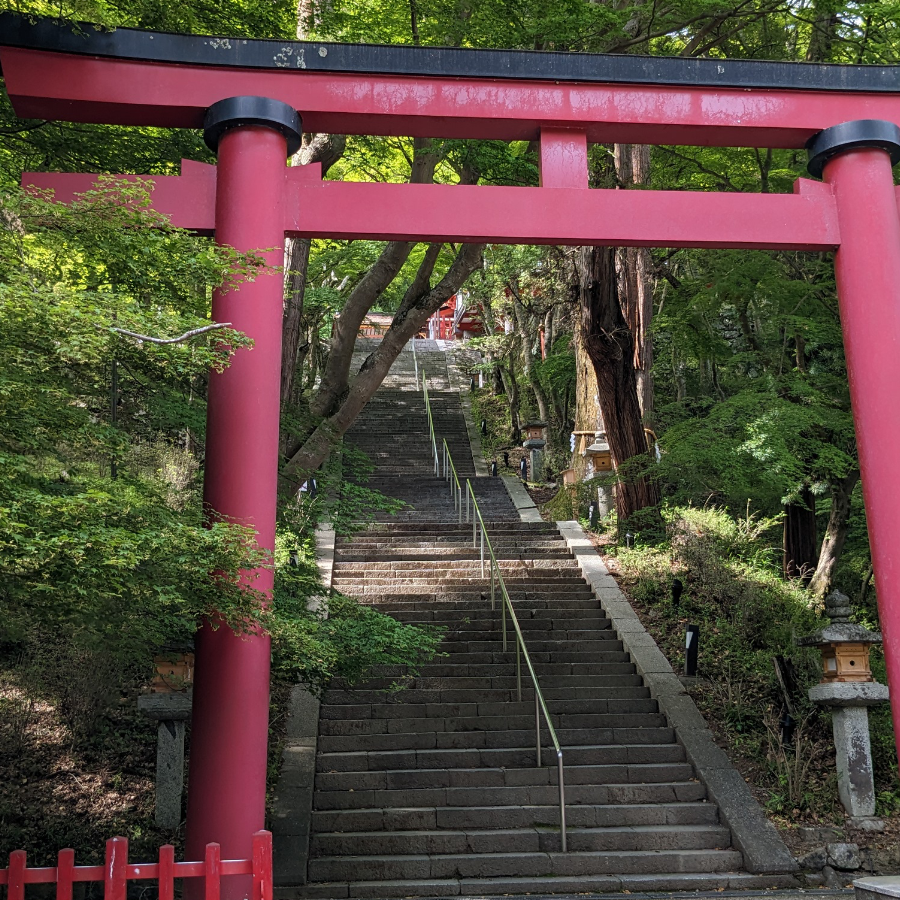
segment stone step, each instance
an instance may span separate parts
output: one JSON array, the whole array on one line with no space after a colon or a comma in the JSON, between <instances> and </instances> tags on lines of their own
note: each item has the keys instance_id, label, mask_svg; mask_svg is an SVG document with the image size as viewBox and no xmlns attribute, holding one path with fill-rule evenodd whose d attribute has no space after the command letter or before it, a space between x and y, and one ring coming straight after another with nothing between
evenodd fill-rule
<instances>
[{"instance_id":1,"label":"stone step","mask_svg":"<svg viewBox=\"0 0 900 900\"><path fill-rule=\"evenodd\" d=\"M334 792L397 791L444 788L475 788L534 787L557 783L558 772L555 767L505 768L383 770L352 772L320 772L316 775L315 789L318 796ZM691 766L686 763L574 766L565 766L565 785L595 785L648 784L689 782L694 774Z\"/></svg>"},{"instance_id":2,"label":"stone step","mask_svg":"<svg viewBox=\"0 0 900 900\"><path fill-rule=\"evenodd\" d=\"M479 732L498 733L530 730L534 723L534 717L524 713L520 715L467 715L432 718L425 716L414 718L410 717L351 719L330 719L322 715L320 719L320 732L321 736L340 735L344 736L355 735L433 733L454 733ZM556 730L602 728L656 728L665 726L665 717L658 713L599 713L551 714Z\"/></svg>"},{"instance_id":3,"label":"stone step","mask_svg":"<svg viewBox=\"0 0 900 900\"><path fill-rule=\"evenodd\" d=\"M519 723L535 708L532 700L469 703L451 702L414 702L404 699L390 703L324 704L320 709L320 722L397 720L416 721L423 718L432 721L444 719L460 722L470 719L491 719L504 720L500 727L510 727L507 722ZM656 714L658 709L657 701L648 697L640 699L618 699L561 700L550 702L550 713L554 721L571 722L573 717L582 716L594 717L611 715L623 717Z\"/></svg>"},{"instance_id":4,"label":"stone step","mask_svg":"<svg viewBox=\"0 0 900 900\"><path fill-rule=\"evenodd\" d=\"M417 585L434 590L452 587L490 587L489 563L483 576L478 570L472 572L445 570L438 560L428 563L434 567L431 571L424 569L399 573L388 570L337 572L333 577L343 583L392 587L391 586ZM583 580L569 572L535 574L532 578L522 568L508 573L501 573L508 592L518 589L536 591L545 588L556 593L565 590L582 596L591 590ZM347 554L353 557L362 556L366 554ZM553 558L549 551L544 558Z\"/></svg>"},{"instance_id":5,"label":"stone step","mask_svg":"<svg viewBox=\"0 0 900 900\"><path fill-rule=\"evenodd\" d=\"M534 828L467 830L364 831L350 833L326 832L316 834L311 843L311 856L316 857L341 856L377 856L423 854L541 853L558 851L560 842L558 831ZM719 849L730 844L730 831L717 825L695 826L689 829L675 826L660 825L599 828L567 827L568 852L599 851L651 851Z\"/></svg>"},{"instance_id":6,"label":"stone step","mask_svg":"<svg viewBox=\"0 0 900 900\"><path fill-rule=\"evenodd\" d=\"M522 629L547 630L564 630L573 626L578 629L595 628L600 630L610 627L610 621L595 600L595 605L586 609L560 609L554 606L538 609L529 609L526 616L521 608L516 610ZM429 602L416 607L405 607L392 610L391 615L399 621L444 624L453 627L465 628L471 625L473 629L480 630L486 625L485 620L497 619L497 610L491 610L489 602L469 609L450 607Z\"/></svg>"},{"instance_id":7,"label":"stone step","mask_svg":"<svg viewBox=\"0 0 900 900\"><path fill-rule=\"evenodd\" d=\"M470 806L491 805L495 806L550 805L558 802L559 794L556 784L486 787L450 787L393 789L364 789L349 791L316 791L314 795L314 809L345 809L379 807L403 808L425 806ZM574 805L585 803L593 805L626 804L671 803L680 801L699 802L705 798L705 789L697 782L644 783L566 785L566 803Z\"/></svg>"},{"instance_id":8,"label":"stone step","mask_svg":"<svg viewBox=\"0 0 900 900\"><path fill-rule=\"evenodd\" d=\"M603 642L618 641L617 632L607 629L587 629L567 631L525 627L534 623L530 620L526 623L520 621L520 627L529 649L535 648L538 643L543 642L553 647L572 647L580 642ZM502 630L500 623L487 623L493 627L483 627L479 629L461 628L462 623L446 626L445 640L458 642L475 641L491 641L502 640ZM408 624L434 625L434 621Z\"/></svg>"},{"instance_id":9,"label":"stone step","mask_svg":"<svg viewBox=\"0 0 900 900\"><path fill-rule=\"evenodd\" d=\"M637 851L620 851L471 854L321 857L310 859L309 870L311 879L317 881L347 880L352 881L400 879L503 877L568 876L591 874L641 874L661 872L704 873L734 871L742 865L741 853L729 850L705 850Z\"/></svg>"},{"instance_id":10,"label":"stone step","mask_svg":"<svg viewBox=\"0 0 900 900\"><path fill-rule=\"evenodd\" d=\"M535 766L535 747L520 748L417 750L373 752L319 753L317 759L317 770L321 772L407 770L441 768L518 767ZM565 766L590 765L624 765L680 763L684 760L684 750L679 744L641 745L569 746L564 747ZM549 751L545 754L547 765L552 762Z\"/></svg>"},{"instance_id":11,"label":"stone step","mask_svg":"<svg viewBox=\"0 0 900 900\"><path fill-rule=\"evenodd\" d=\"M517 701L517 689L515 683L507 688L478 687L483 679L471 679L468 688L436 689L407 688L386 696L383 691L359 689L349 690L328 690L323 698L323 704L340 707L349 705L372 704L385 705L411 703L440 704L465 704L508 703ZM542 686L542 693L546 701L575 701L586 702L627 701L650 698L649 690L642 686L608 688L604 689L595 687L579 688ZM523 677L523 697L527 702L533 695L530 679ZM554 712L563 707L553 702L551 707Z\"/></svg>"},{"instance_id":12,"label":"stone step","mask_svg":"<svg viewBox=\"0 0 900 900\"><path fill-rule=\"evenodd\" d=\"M644 688L642 678L636 674L621 675L601 675L550 677L541 680L541 690L591 690L601 692L611 691L615 692L625 688ZM514 674L506 676L498 676L487 680L482 677L448 675L441 677L416 676L402 683L412 690L466 690L475 689L472 685L479 685L488 690L496 689L513 690L518 682ZM333 689L339 691L370 690L383 692L395 687L397 676L368 679L352 688L339 679L335 680ZM381 693L383 699L386 703L389 695Z\"/></svg>"},{"instance_id":13,"label":"stone step","mask_svg":"<svg viewBox=\"0 0 900 900\"><path fill-rule=\"evenodd\" d=\"M474 573L480 570L480 550L467 540L454 544L443 542L439 545L432 542L401 543L395 542L357 543L340 548L335 566L337 571L356 568L345 560L345 553L364 553L373 554L380 551L389 554L398 552L413 553L438 549L451 550L461 555L453 558L449 553L442 554L438 560L386 561L369 563L373 569L423 571L440 568ZM492 545L502 572L527 571L531 574L539 574L544 571L551 572L564 571L569 575L575 574L581 578L579 564L568 555L561 560L552 564L542 564L539 557L533 557L527 554L543 550L557 551L566 547L560 542L549 541L531 542L526 546L516 540L506 541L493 541ZM509 549L516 550L517 556L502 558L500 553Z\"/></svg>"},{"instance_id":14,"label":"stone step","mask_svg":"<svg viewBox=\"0 0 900 900\"><path fill-rule=\"evenodd\" d=\"M530 591L512 590L508 592L518 616L524 619L530 617L530 610L553 610L557 616L564 612L579 610L601 611L598 601L591 595L589 589L558 592L540 590L540 596L532 596ZM442 608L449 609L467 610L470 606L469 597L479 598L485 595L485 590L475 591L433 592L433 599L427 605L439 602ZM425 604L421 594L404 590L396 594L393 599L386 599L378 606L383 611L401 611L413 608L415 604ZM436 597L451 593L451 599L437 601ZM489 585L487 589L486 597L489 605ZM385 594L386 598L392 595Z\"/></svg>"},{"instance_id":15,"label":"stone step","mask_svg":"<svg viewBox=\"0 0 900 900\"><path fill-rule=\"evenodd\" d=\"M614 636L605 639L601 637L596 639L573 641L544 641L532 636L527 641L527 649L533 662L541 660L567 662L606 658L605 654L612 652L617 653L624 653L622 641ZM444 640L440 651L448 654L451 662L459 656L494 654L502 652L502 638L499 632L489 640L473 639L461 640L455 636Z\"/></svg>"},{"instance_id":16,"label":"stone step","mask_svg":"<svg viewBox=\"0 0 900 900\"><path fill-rule=\"evenodd\" d=\"M499 676L511 676L515 674L514 662L489 664L450 664L441 661L421 664L418 668L419 673L427 677L451 676L456 677L469 676L489 678ZM604 664L601 673L597 664L541 663L534 666L542 686L547 678L557 678L565 676L594 675L600 674L609 675L632 675L635 671L633 663L629 662ZM396 677L401 677L406 673L397 666Z\"/></svg>"},{"instance_id":17,"label":"stone step","mask_svg":"<svg viewBox=\"0 0 900 900\"><path fill-rule=\"evenodd\" d=\"M518 730L457 732L453 731L388 732L353 734L320 734L317 746L320 752L377 751L525 747L534 742L535 732L533 727ZM647 725L635 727L556 728L557 737L562 747L574 745L645 744L674 743L674 731L668 727ZM544 744L550 743L543 734Z\"/></svg>"},{"instance_id":18,"label":"stone step","mask_svg":"<svg viewBox=\"0 0 900 900\"><path fill-rule=\"evenodd\" d=\"M313 825L316 832L328 832L432 830L441 829L462 830L474 828L479 830L541 827L559 828L559 804L542 806L493 806L382 808L313 811ZM644 826L714 826L719 823L716 805L704 801L664 804L594 805L586 804L572 805L567 808L567 825L572 828L604 828Z\"/></svg>"},{"instance_id":19,"label":"stone step","mask_svg":"<svg viewBox=\"0 0 900 900\"><path fill-rule=\"evenodd\" d=\"M728 890L736 893L769 891L780 888L797 888L797 881L790 875L753 875L730 871L706 874L699 872L656 872L644 874L623 873L568 876L539 876L390 880L311 884L299 890L292 888L282 896L276 888L276 900L339 898L426 898L459 896L470 897L505 896L511 897L594 894L616 893L635 894L658 892L681 894L692 892L709 894Z\"/></svg>"}]
</instances>

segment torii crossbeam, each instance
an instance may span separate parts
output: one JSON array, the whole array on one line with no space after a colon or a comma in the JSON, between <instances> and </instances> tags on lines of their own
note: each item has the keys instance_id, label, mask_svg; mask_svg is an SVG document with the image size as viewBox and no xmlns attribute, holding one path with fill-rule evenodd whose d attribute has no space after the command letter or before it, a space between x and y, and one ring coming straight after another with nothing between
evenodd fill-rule
<instances>
[{"instance_id":1,"label":"torii crossbeam","mask_svg":"<svg viewBox=\"0 0 900 900\"><path fill-rule=\"evenodd\" d=\"M243 251L282 246L285 236L629 246L777 248L834 251L840 307L896 734L900 735L900 486L895 459L900 440L900 214L891 166L900 159L900 72L897 68L304 43L168 35L123 29L108 34L84 25L80 32L0 14L0 63L15 110L21 117L203 129L219 165L185 162L180 176L154 178L153 206L181 225ZM269 671L269 640L204 627L198 635L188 810L187 857L198 859L208 841L219 841L225 858L243 858L264 818ZM253 337L255 348L239 350L228 370L210 377L204 497L211 511L255 526L261 548L273 548L277 476L282 285L279 278L265 277L213 298L213 316ZM316 167L288 168L284 160L300 141L301 119L310 132L540 141L540 188L323 182ZM810 172L825 181L799 180L793 195L588 190L587 145L599 141L810 149ZM53 188L61 201L93 186L95 176L26 173L23 183ZM272 571L260 570L257 585L271 591ZM281 264L279 250L268 261Z\"/></svg>"}]
</instances>

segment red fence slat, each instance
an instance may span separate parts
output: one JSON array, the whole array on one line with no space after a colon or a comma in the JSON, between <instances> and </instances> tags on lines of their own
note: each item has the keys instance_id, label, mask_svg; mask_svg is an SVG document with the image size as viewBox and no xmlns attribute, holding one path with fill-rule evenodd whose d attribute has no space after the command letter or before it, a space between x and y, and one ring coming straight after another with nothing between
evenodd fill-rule
<instances>
[{"instance_id":1,"label":"red fence slat","mask_svg":"<svg viewBox=\"0 0 900 900\"><path fill-rule=\"evenodd\" d=\"M24 900L24 893L26 862L27 859L25 851L17 850L10 853L8 869L7 896L7 900Z\"/></svg>"},{"instance_id":2,"label":"red fence slat","mask_svg":"<svg viewBox=\"0 0 900 900\"><path fill-rule=\"evenodd\" d=\"M158 876L158 882L159 900L174 900L174 847L171 845L163 845L159 851Z\"/></svg>"},{"instance_id":3,"label":"red fence slat","mask_svg":"<svg viewBox=\"0 0 900 900\"><path fill-rule=\"evenodd\" d=\"M207 846L204 861L174 862L174 847L167 845L160 847L158 863L128 864L128 840L121 836L106 841L105 865L75 866L73 849L59 850L57 866L28 868L26 852L22 850L11 851L8 867L0 870L0 886L7 886L6 900L25 900L25 886L29 884L56 884L56 900L73 900L73 883L78 882L104 882L104 900L127 900L127 881L159 879L159 900L175 900L174 880L204 876L204 900L221 900L221 878L229 876L252 875L252 900L273 900L272 885L272 835L265 830L253 834L252 859L222 860L220 845L212 843Z\"/></svg>"},{"instance_id":4,"label":"red fence slat","mask_svg":"<svg viewBox=\"0 0 900 900\"><path fill-rule=\"evenodd\" d=\"M253 834L252 853L253 870L252 889L252 900L272 900L273 867L272 856L272 834L267 831L260 831Z\"/></svg>"},{"instance_id":5,"label":"red fence slat","mask_svg":"<svg viewBox=\"0 0 900 900\"><path fill-rule=\"evenodd\" d=\"M127 888L128 842L126 838L116 837L106 841L106 858L104 876L104 900L126 900Z\"/></svg>"},{"instance_id":6,"label":"red fence slat","mask_svg":"<svg viewBox=\"0 0 900 900\"><path fill-rule=\"evenodd\" d=\"M220 900L221 884L221 852L219 843L211 843L206 846L205 863L205 900Z\"/></svg>"},{"instance_id":7,"label":"red fence slat","mask_svg":"<svg viewBox=\"0 0 900 900\"><path fill-rule=\"evenodd\" d=\"M64 849L59 851L56 878L57 883L56 896L56 900L72 900L73 894L74 859L74 849Z\"/></svg>"}]
</instances>

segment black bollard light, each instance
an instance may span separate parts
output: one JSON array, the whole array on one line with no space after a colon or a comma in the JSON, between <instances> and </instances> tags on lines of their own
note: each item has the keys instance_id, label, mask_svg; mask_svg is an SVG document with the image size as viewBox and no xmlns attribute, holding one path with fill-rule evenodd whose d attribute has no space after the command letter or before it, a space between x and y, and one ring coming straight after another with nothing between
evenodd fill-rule
<instances>
[{"instance_id":1,"label":"black bollard light","mask_svg":"<svg viewBox=\"0 0 900 900\"><path fill-rule=\"evenodd\" d=\"M596 501L591 501L588 513L589 525L592 530L596 530L598 525L598 510Z\"/></svg>"},{"instance_id":2,"label":"black bollard light","mask_svg":"<svg viewBox=\"0 0 900 900\"><path fill-rule=\"evenodd\" d=\"M780 730L780 739L783 746L788 747L792 745L797 724L796 721L787 709L784 709L783 714L779 722Z\"/></svg>"},{"instance_id":3,"label":"black bollard light","mask_svg":"<svg viewBox=\"0 0 900 900\"><path fill-rule=\"evenodd\" d=\"M482 419L481 424L481 434L483 435L487 435L487 426L486 419Z\"/></svg>"},{"instance_id":4,"label":"black bollard light","mask_svg":"<svg viewBox=\"0 0 900 900\"><path fill-rule=\"evenodd\" d=\"M317 495L317 480L313 476L309 481L309 491L308 491L310 499L315 499Z\"/></svg>"},{"instance_id":5,"label":"black bollard light","mask_svg":"<svg viewBox=\"0 0 900 900\"><path fill-rule=\"evenodd\" d=\"M493 460L491 466L491 476L495 477L498 476L498 468L496 460Z\"/></svg>"},{"instance_id":6,"label":"black bollard light","mask_svg":"<svg viewBox=\"0 0 900 900\"><path fill-rule=\"evenodd\" d=\"M470 391L474 392L476 389L476 384L474 376L473 375L470 379Z\"/></svg>"},{"instance_id":7,"label":"black bollard light","mask_svg":"<svg viewBox=\"0 0 900 900\"><path fill-rule=\"evenodd\" d=\"M520 476L523 481L527 481L528 471L527 459L523 457L520 462Z\"/></svg>"},{"instance_id":8,"label":"black bollard light","mask_svg":"<svg viewBox=\"0 0 900 900\"><path fill-rule=\"evenodd\" d=\"M504 465L505 469L510 467L509 457L509 453L504 451L503 455Z\"/></svg>"},{"instance_id":9,"label":"black bollard light","mask_svg":"<svg viewBox=\"0 0 900 900\"><path fill-rule=\"evenodd\" d=\"M299 550L290 550L289 559L289 565L292 567L299 567Z\"/></svg>"},{"instance_id":10,"label":"black bollard light","mask_svg":"<svg viewBox=\"0 0 900 900\"><path fill-rule=\"evenodd\" d=\"M630 549L634 546L634 535L628 531L625 536L626 547Z\"/></svg>"},{"instance_id":11,"label":"black bollard light","mask_svg":"<svg viewBox=\"0 0 900 900\"><path fill-rule=\"evenodd\" d=\"M684 587L682 581L676 577L672 582L671 591L671 596L673 607L678 608Z\"/></svg>"},{"instance_id":12,"label":"black bollard light","mask_svg":"<svg viewBox=\"0 0 900 900\"><path fill-rule=\"evenodd\" d=\"M690 624L686 626L685 639L685 676L690 677L696 677L698 669L699 629L698 625Z\"/></svg>"}]
</instances>

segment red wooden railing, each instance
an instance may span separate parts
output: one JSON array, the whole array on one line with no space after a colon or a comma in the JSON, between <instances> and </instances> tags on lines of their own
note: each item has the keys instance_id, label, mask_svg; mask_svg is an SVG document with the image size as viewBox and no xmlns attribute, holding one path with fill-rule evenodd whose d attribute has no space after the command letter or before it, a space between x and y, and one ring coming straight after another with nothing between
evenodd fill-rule
<instances>
[{"instance_id":1,"label":"red wooden railing","mask_svg":"<svg viewBox=\"0 0 900 900\"><path fill-rule=\"evenodd\" d=\"M206 846L205 860L198 862L174 862L174 849L170 844L160 847L158 863L134 864L128 862L128 840L119 836L106 841L105 865L74 866L74 850L66 849L59 851L57 867L26 868L26 852L18 849L10 854L8 868L0 870L0 886L7 886L7 900L25 900L25 885L56 883L56 900L72 900L74 882L104 882L104 900L126 900L127 882L131 880L158 880L159 900L174 900L174 879L204 878L204 900L220 900L221 878L235 875L252 876L251 900L272 900L272 835L264 830L253 835L252 858L245 860L221 860L219 844L211 843Z\"/></svg>"}]
</instances>

